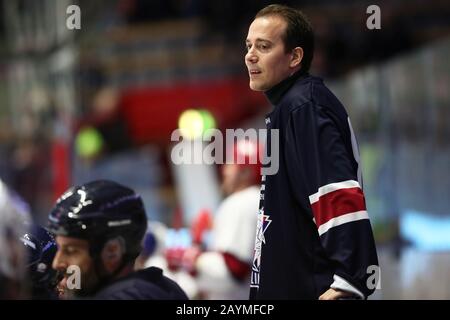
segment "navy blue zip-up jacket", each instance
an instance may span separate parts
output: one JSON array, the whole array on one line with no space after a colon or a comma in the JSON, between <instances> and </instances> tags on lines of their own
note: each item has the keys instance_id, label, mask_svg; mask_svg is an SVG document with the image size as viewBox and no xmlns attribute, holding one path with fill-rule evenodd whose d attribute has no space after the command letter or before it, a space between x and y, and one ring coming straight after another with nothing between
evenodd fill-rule
<instances>
[{"instance_id":1,"label":"navy blue zip-up jacket","mask_svg":"<svg viewBox=\"0 0 450 320\"><path fill-rule=\"evenodd\" d=\"M351 292L354 297L364 299L374 291L373 282L368 281L378 264L375 244L363 194L357 145L348 116L343 106L319 78L299 73L285 80L266 93L275 109L265 118L268 130L266 152L273 158L271 147L275 141L271 141L270 130L279 129L279 168L276 174L263 176L260 206L255 246L255 255L252 269L250 299L316 299L331 287Z\"/></svg>"}]
</instances>

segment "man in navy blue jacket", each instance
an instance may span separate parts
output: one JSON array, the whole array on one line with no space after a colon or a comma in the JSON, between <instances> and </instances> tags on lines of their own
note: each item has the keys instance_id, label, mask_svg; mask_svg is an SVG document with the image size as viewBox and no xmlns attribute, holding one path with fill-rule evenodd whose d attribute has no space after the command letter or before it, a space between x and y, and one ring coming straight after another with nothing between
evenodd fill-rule
<instances>
[{"instance_id":1,"label":"man in navy blue jacket","mask_svg":"<svg viewBox=\"0 0 450 320\"><path fill-rule=\"evenodd\" d=\"M357 145L347 113L342 105L321 80L308 74L313 55L314 39L312 28L307 19L300 11L281 5L270 5L259 12L250 26L246 41L247 51L245 59L249 74L251 89L264 92L274 107L273 111L265 117L268 131L278 130L279 141L271 141L271 134L267 135L267 155L279 157L279 169L277 173L263 176L263 181L252 271L250 299L365 299L374 291L376 284L371 281L372 274L378 267L376 249L364 198ZM280 151L277 155L271 154L274 142Z\"/></svg>"}]
</instances>

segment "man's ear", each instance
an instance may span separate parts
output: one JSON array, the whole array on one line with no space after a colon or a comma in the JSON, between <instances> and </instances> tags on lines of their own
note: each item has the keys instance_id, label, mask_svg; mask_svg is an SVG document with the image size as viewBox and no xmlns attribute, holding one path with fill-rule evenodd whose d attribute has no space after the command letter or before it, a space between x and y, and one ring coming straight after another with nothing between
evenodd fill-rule
<instances>
[{"instance_id":1,"label":"man's ear","mask_svg":"<svg viewBox=\"0 0 450 320\"><path fill-rule=\"evenodd\" d=\"M116 271L116 270L121 264L123 257L125 253L125 243L122 237L117 237L107 241L103 247L101 254L101 259L106 272L110 274Z\"/></svg>"},{"instance_id":2,"label":"man's ear","mask_svg":"<svg viewBox=\"0 0 450 320\"><path fill-rule=\"evenodd\" d=\"M292 52L292 56L291 60L290 65L291 68L295 68L299 66L303 58L304 53L302 48L300 47L295 47Z\"/></svg>"}]
</instances>

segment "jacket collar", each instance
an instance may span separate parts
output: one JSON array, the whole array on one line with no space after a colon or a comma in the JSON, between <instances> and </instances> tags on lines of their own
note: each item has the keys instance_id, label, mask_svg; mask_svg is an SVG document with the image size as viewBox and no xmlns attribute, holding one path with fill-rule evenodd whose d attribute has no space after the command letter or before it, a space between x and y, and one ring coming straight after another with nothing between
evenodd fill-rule
<instances>
[{"instance_id":1,"label":"jacket collar","mask_svg":"<svg viewBox=\"0 0 450 320\"><path fill-rule=\"evenodd\" d=\"M270 89L264 92L266 96L271 103L272 105L276 106L284 95L292 86L299 78L308 76L308 73L301 70L300 70L295 73L282 81Z\"/></svg>"}]
</instances>

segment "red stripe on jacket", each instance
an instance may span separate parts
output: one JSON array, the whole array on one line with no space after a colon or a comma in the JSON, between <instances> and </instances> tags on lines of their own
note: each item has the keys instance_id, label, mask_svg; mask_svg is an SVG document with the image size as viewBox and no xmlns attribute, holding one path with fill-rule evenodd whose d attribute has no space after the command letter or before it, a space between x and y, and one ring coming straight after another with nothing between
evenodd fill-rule
<instances>
[{"instance_id":1,"label":"red stripe on jacket","mask_svg":"<svg viewBox=\"0 0 450 320\"><path fill-rule=\"evenodd\" d=\"M316 224L319 228L323 224L336 217L355 212L366 210L364 195L361 189L357 187L353 188L347 188L334 191L321 196L318 201L314 202L311 206L315 219Z\"/></svg>"}]
</instances>

